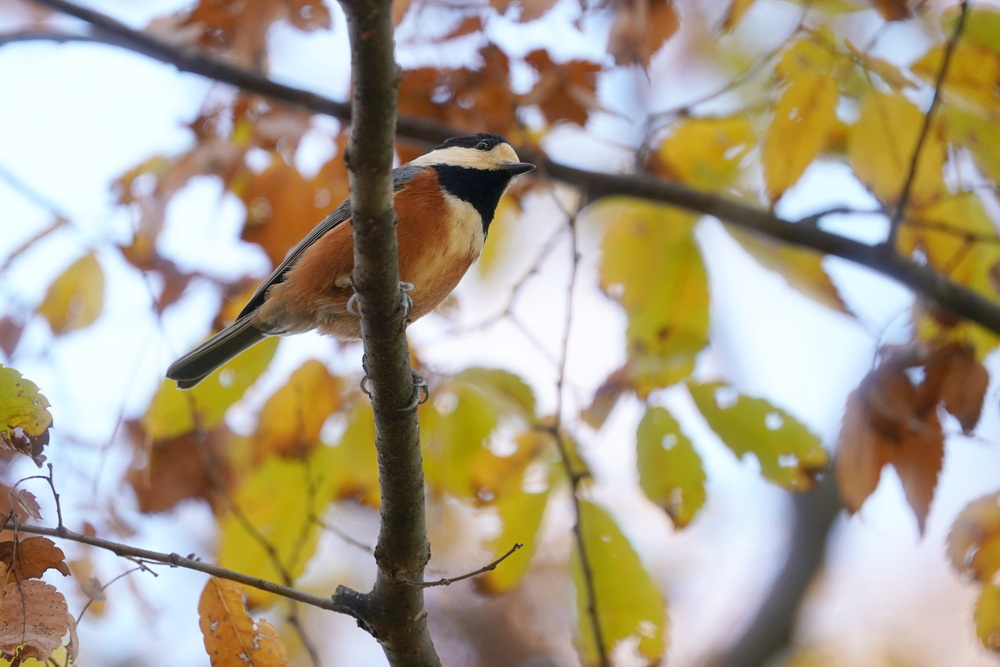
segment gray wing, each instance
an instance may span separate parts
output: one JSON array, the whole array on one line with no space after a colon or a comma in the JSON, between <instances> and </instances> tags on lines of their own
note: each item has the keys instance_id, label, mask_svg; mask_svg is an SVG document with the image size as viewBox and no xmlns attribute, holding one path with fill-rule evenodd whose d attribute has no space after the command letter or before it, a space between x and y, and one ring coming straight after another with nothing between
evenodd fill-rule
<instances>
[{"instance_id":1,"label":"gray wing","mask_svg":"<svg viewBox=\"0 0 1000 667\"><path fill-rule=\"evenodd\" d=\"M283 281L286 273L302 255L309 246L316 242L319 238L351 217L351 202L349 198L344 201L291 250L283 261L255 291L251 298L238 315L237 322L251 313L263 304L268 288ZM394 192L398 192L413 178L427 168L419 166L403 166L393 170L393 182Z\"/></svg>"}]
</instances>

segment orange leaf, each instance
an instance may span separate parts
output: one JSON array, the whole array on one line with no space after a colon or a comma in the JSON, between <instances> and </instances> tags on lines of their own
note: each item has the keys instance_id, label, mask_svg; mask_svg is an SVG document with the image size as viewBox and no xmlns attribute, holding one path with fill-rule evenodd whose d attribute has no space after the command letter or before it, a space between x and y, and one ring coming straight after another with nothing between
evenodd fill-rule
<instances>
[{"instance_id":1,"label":"orange leaf","mask_svg":"<svg viewBox=\"0 0 1000 667\"><path fill-rule=\"evenodd\" d=\"M607 50L614 58L616 65L628 65L639 64L648 68L651 57L658 51L665 41L675 33L679 26L679 19L672 2L668 0L635 0L630 2L620 2L617 7L618 13L609 33Z\"/></svg>"},{"instance_id":2,"label":"orange leaf","mask_svg":"<svg viewBox=\"0 0 1000 667\"><path fill-rule=\"evenodd\" d=\"M899 475L907 501L915 514L921 534L923 533L927 516L941 468L944 454L944 437L935 409L927 413L919 429L909 430L903 440L896 446L888 449L889 460Z\"/></svg>"},{"instance_id":3,"label":"orange leaf","mask_svg":"<svg viewBox=\"0 0 1000 667\"><path fill-rule=\"evenodd\" d=\"M538 72L539 78L532 90L521 99L523 104L538 105L549 124L553 124L559 121L566 121L584 125L590 111L599 107L595 89L595 74L601 71L600 65L584 61L572 61L559 65L554 64L545 50L536 50L525 56L525 61Z\"/></svg>"},{"instance_id":4,"label":"orange leaf","mask_svg":"<svg viewBox=\"0 0 1000 667\"><path fill-rule=\"evenodd\" d=\"M947 539L947 553L953 565L959 572L980 582L989 582L1000 569L1000 492L995 492L980 497L970 502L957 516Z\"/></svg>"},{"instance_id":5,"label":"orange leaf","mask_svg":"<svg viewBox=\"0 0 1000 667\"><path fill-rule=\"evenodd\" d=\"M331 375L325 366L317 360L308 360L292 373L288 381L270 397L261 410L255 449L260 454L275 453L284 456L302 456L318 444L320 431L327 418L340 407L344 381Z\"/></svg>"},{"instance_id":6,"label":"orange leaf","mask_svg":"<svg viewBox=\"0 0 1000 667\"><path fill-rule=\"evenodd\" d=\"M940 347L931 352L927 360L924 385L931 394L928 400L936 403L939 399L943 404L945 409L958 420L966 434L971 433L979 421L989 381L988 371L976 358L974 349L969 344L951 343Z\"/></svg>"},{"instance_id":7,"label":"orange leaf","mask_svg":"<svg viewBox=\"0 0 1000 667\"><path fill-rule=\"evenodd\" d=\"M213 667L240 664L252 665L256 667L274 667L289 665L286 649L274 627L262 620L254 622L247 613L243 599L244 585L212 577L207 582L199 601L198 609L200 618L199 625L203 634L205 646Z\"/></svg>"},{"instance_id":8,"label":"orange leaf","mask_svg":"<svg viewBox=\"0 0 1000 667\"><path fill-rule=\"evenodd\" d=\"M8 572L12 573L16 580L39 578L47 570L54 569L66 576L70 576L70 571L65 562L65 556L62 550L49 538L37 536L19 540L0 542L0 562L5 564Z\"/></svg>"}]
</instances>

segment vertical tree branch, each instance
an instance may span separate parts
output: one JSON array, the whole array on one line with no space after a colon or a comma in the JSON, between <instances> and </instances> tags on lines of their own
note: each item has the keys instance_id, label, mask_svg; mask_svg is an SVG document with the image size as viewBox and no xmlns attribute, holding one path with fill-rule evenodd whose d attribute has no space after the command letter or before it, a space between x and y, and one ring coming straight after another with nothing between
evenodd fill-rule
<instances>
[{"instance_id":1,"label":"vertical tree branch","mask_svg":"<svg viewBox=\"0 0 1000 667\"><path fill-rule=\"evenodd\" d=\"M374 411L381 494L381 527L375 554L378 570L373 590L366 597L362 622L380 643L391 665L436 666L439 662L427 627L422 588L406 582L421 582L429 554L424 511L424 481L414 398L415 389L405 334L406 315L399 283L396 220L393 204L392 164L400 70L395 61L391 19L391 0L340 0L348 20L352 52L353 122L346 158L350 172L355 263L352 278L360 309L365 362Z\"/></svg>"}]
</instances>

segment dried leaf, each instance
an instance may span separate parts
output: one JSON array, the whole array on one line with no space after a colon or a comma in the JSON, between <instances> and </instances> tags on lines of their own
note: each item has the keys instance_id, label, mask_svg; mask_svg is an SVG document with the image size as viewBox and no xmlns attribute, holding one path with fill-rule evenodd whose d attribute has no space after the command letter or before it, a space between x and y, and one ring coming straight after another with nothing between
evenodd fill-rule
<instances>
[{"instance_id":1,"label":"dried leaf","mask_svg":"<svg viewBox=\"0 0 1000 667\"><path fill-rule=\"evenodd\" d=\"M18 512L23 522L27 516L39 521L42 519L40 506L35 495L26 489L16 489L9 494L14 508Z\"/></svg>"},{"instance_id":2,"label":"dried leaf","mask_svg":"<svg viewBox=\"0 0 1000 667\"><path fill-rule=\"evenodd\" d=\"M248 614L243 599L244 585L214 577L210 577L203 590L198 604L199 623L204 639L205 647L213 667L225 667L242 663L256 667L276 667L289 665L286 648L274 627L262 620L254 622Z\"/></svg>"},{"instance_id":3,"label":"dried leaf","mask_svg":"<svg viewBox=\"0 0 1000 667\"><path fill-rule=\"evenodd\" d=\"M49 402L39 391L37 386L14 369L0 365L0 449L10 449L27 455L40 467L46 457L41 453L49 441L49 431L52 425L52 417L48 410Z\"/></svg>"},{"instance_id":4,"label":"dried leaf","mask_svg":"<svg viewBox=\"0 0 1000 667\"><path fill-rule=\"evenodd\" d=\"M73 629L74 623L68 611L65 599L54 587L40 580L30 579L22 581L14 581L7 584L0 599L0 657L9 658L47 660L58 647L62 646L64 636Z\"/></svg>"},{"instance_id":5,"label":"dried leaf","mask_svg":"<svg viewBox=\"0 0 1000 667\"><path fill-rule=\"evenodd\" d=\"M616 3L617 15L609 33L607 50L614 58L616 66L638 64L648 68L652 56L658 51L665 41L675 33L679 26L679 18L671 0L622 0Z\"/></svg>"},{"instance_id":6,"label":"dried leaf","mask_svg":"<svg viewBox=\"0 0 1000 667\"><path fill-rule=\"evenodd\" d=\"M50 538L37 536L23 539L0 542L0 563L6 564L6 571L13 574L15 580L21 580L40 577L47 570L54 569L66 576L70 576L70 570L65 561L65 554Z\"/></svg>"},{"instance_id":7,"label":"dried leaf","mask_svg":"<svg viewBox=\"0 0 1000 667\"><path fill-rule=\"evenodd\" d=\"M526 22L535 20L541 17L555 5L555 0L490 0L490 4L494 7L499 14L506 15L510 7L515 6L519 9L516 20L520 22Z\"/></svg>"},{"instance_id":8,"label":"dried leaf","mask_svg":"<svg viewBox=\"0 0 1000 667\"><path fill-rule=\"evenodd\" d=\"M899 21L907 19L911 17L911 13L908 0L872 0L875 7L884 20L889 21Z\"/></svg>"},{"instance_id":9,"label":"dried leaf","mask_svg":"<svg viewBox=\"0 0 1000 667\"><path fill-rule=\"evenodd\" d=\"M88 326L95 321L103 309L105 281L103 271L93 252L84 255L69 267L50 285L42 302L38 308L38 313L45 318L56 335L62 335Z\"/></svg>"},{"instance_id":10,"label":"dried leaf","mask_svg":"<svg viewBox=\"0 0 1000 667\"><path fill-rule=\"evenodd\" d=\"M80 584L80 589L89 600L96 602L101 602L106 601L106 596L103 585L101 583L96 577L91 576Z\"/></svg>"},{"instance_id":11,"label":"dried leaf","mask_svg":"<svg viewBox=\"0 0 1000 667\"><path fill-rule=\"evenodd\" d=\"M927 399L935 403L939 400L943 403L944 408L958 420L965 434L970 434L978 424L989 383L989 373L976 357L974 349L968 345L951 342L932 351L926 361L926 373L923 385L930 394Z\"/></svg>"},{"instance_id":12,"label":"dried leaf","mask_svg":"<svg viewBox=\"0 0 1000 667\"><path fill-rule=\"evenodd\" d=\"M590 112L601 107L596 94L596 74L602 70L599 64L577 60L558 65L552 62L546 50L536 50L525 56L525 61L538 72L539 78L530 92L521 99L524 105L537 105L550 125L563 120L583 126Z\"/></svg>"}]
</instances>

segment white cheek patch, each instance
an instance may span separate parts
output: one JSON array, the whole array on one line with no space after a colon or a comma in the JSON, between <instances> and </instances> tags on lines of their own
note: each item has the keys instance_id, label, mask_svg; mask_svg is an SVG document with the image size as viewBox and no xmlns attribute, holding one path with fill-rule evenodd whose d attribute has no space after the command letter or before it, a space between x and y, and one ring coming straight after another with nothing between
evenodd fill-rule
<instances>
[{"instance_id":1,"label":"white cheek patch","mask_svg":"<svg viewBox=\"0 0 1000 667\"><path fill-rule=\"evenodd\" d=\"M449 215L446 224L448 230L447 255L465 257L470 256L472 260L478 258L485 244L485 236L481 216L471 204L446 192L444 196Z\"/></svg>"}]
</instances>

